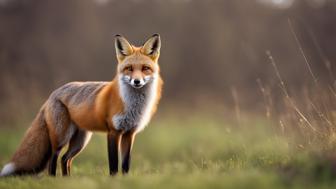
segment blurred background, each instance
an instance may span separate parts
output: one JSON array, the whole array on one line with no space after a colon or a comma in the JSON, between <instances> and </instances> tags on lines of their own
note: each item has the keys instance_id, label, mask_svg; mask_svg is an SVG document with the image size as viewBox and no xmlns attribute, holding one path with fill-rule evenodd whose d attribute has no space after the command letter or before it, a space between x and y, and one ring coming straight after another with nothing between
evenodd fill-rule
<instances>
[{"instance_id":1,"label":"blurred background","mask_svg":"<svg viewBox=\"0 0 336 189\"><path fill-rule=\"evenodd\" d=\"M154 33L159 33L162 38L162 46L160 62L163 77L165 82L163 99L159 110L170 109L201 111L215 110L221 115L234 115L238 120L243 112L277 117L292 102L286 102L286 95L276 72L280 74L289 96L297 99L295 107L303 106L306 111L310 109L317 114L326 109L333 111L335 100L331 100L335 86L336 34L336 2L332 0L178 0L6 0L0 0L0 113L1 127L15 125L19 117L31 120L43 102L54 89L70 81L112 80L116 71L116 62L114 46L114 34L123 34L132 44L141 45ZM321 96L323 90L327 95L321 103L311 101L316 96Z\"/></svg>"},{"instance_id":2,"label":"blurred background","mask_svg":"<svg viewBox=\"0 0 336 189\"><path fill-rule=\"evenodd\" d=\"M321 186L325 188L333 183L335 189L336 165L336 81L336 0L0 0L0 164L4 166L16 149L25 131L43 103L53 90L70 81L110 81L115 76L117 64L114 46L114 35L121 34L132 43L140 46L155 33L160 33L162 41L161 56L159 62L165 84L163 96L156 115L148 128L137 137L134 148L130 177L118 177L111 179L100 175L108 175L106 149L106 135L94 135L92 141L75 162L73 174L79 176L54 182L53 178L37 179L33 178L23 179L16 178L0 181L0 188L44 188L46 184L52 188L101 188L106 187L123 188L163 188L236 188L301 188Z\"/></svg>"}]
</instances>

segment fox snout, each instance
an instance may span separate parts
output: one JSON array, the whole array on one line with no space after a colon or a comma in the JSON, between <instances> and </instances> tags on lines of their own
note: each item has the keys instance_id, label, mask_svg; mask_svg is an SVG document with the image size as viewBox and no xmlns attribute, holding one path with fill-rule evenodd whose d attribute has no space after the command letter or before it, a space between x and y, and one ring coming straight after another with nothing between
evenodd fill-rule
<instances>
[{"instance_id":1,"label":"fox snout","mask_svg":"<svg viewBox=\"0 0 336 189\"><path fill-rule=\"evenodd\" d=\"M124 77L123 81L128 84L132 86L133 87L138 89L143 87L144 86L152 80L152 77L150 76L146 76L142 78L143 77L137 77L133 78L129 76L124 76Z\"/></svg>"},{"instance_id":2,"label":"fox snout","mask_svg":"<svg viewBox=\"0 0 336 189\"><path fill-rule=\"evenodd\" d=\"M132 81L131 82L134 87L138 88L139 86L139 88L143 86L144 84L143 80L141 79L132 79Z\"/></svg>"},{"instance_id":3,"label":"fox snout","mask_svg":"<svg viewBox=\"0 0 336 189\"><path fill-rule=\"evenodd\" d=\"M140 88L144 86L145 84L144 80L141 78L134 78L136 79L131 79L131 85L135 88Z\"/></svg>"}]
</instances>

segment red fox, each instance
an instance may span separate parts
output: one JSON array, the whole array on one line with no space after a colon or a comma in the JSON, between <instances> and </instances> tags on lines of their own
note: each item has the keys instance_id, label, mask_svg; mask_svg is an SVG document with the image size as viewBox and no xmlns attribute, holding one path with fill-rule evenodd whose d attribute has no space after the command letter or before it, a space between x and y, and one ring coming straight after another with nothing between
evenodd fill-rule
<instances>
[{"instance_id":1,"label":"red fox","mask_svg":"<svg viewBox=\"0 0 336 189\"><path fill-rule=\"evenodd\" d=\"M36 174L44 170L48 163L49 170L48 171L49 175L56 176L57 160L61 150L65 145L69 144L67 150L61 159L62 175L69 175L73 158L83 150L90 140L93 131L102 131L107 133L108 149L109 171L110 175L115 175L118 171L118 155L120 151L122 162L122 173L127 174L130 167L131 151L134 140L137 133L144 129L155 112L160 99L163 82L161 78L158 62L161 44L160 36L157 33L150 38L140 47L133 46L122 36L116 34L115 41L116 55L118 60L117 73L114 79L110 82L71 82L53 91L49 98L42 106L31 126L27 131L18 149L14 154L9 163L5 165L0 174L2 176L29 174Z\"/></svg>"}]
</instances>

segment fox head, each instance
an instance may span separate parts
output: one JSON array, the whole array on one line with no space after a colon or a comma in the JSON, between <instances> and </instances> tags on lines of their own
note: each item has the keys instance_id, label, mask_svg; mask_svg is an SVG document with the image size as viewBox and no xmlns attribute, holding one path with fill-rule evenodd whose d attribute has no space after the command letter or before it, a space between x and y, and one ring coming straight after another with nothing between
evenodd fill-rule
<instances>
[{"instance_id":1,"label":"fox head","mask_svg":"<svg viewBox=\"0 0 336 189\"><path fill-rule=\"evenodd\" d=\"M155 34L145 42L143 46L139 47L134 46L129 43L125 38L119 35L116 35L115 40L115 46L118 63L118 67L117 69L120 81L131 86L136 89L144 87L147 84L151 82L158 77L159 71L158 59L159 59L161 43L160 36L157 34Z\"/></svg>"}]
</instances>

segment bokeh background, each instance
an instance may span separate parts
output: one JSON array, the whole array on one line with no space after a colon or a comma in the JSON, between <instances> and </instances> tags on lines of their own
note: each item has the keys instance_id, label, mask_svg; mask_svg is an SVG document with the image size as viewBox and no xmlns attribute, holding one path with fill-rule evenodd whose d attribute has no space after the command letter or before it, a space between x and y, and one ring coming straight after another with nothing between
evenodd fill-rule
<instances>
[{"instance_id":1,"label":"bokeh background","mask_svg":"<svg viewBox=\"0 0 336 189\"><path fill-rule=\"evenodd\" d=\"M92 141L74 163L73 178L56 180L44 177L37 182L36 178L8 178L0 181L0 188L54 188L100 188L104 187L123 188L257 188L335 188L336 166L336 63L336 0L0 0L0 166L8 161L18 145L23 134L43 103L52 91L70 81L110 81L115 75L117 65L114 46L114 35L121 34L134 44L141 46L153 33L160 33L162 41L161 56L159 62L165 84L163 95L157 114L147 129L137 137L134 148L132 169L129 177L115 177L111 179L101 175L108 175L105 134L94 135Z\"/></svg>"},{"instance_id":2,"label":"bokeh background","mask_svg":"<svg viewBox=\"0 0 336 189\"><path fill-rule=\"evenodd\" d=\"M300 50L302 48L320 84L327 88L333 85L334 79L336 52L336 27L335 23L336 13L336 2L331 0L168 0L58 0L0 0L0 7L0 119L2 123L15 121L18 116L24 117L34 110L31 114L37 112L38 108L54 89L70 81L105 80L112 80L116 71L116 62L114 46L114 34L122 34L136 45L142 45L154 32L162 35L162 49L160 62L165 83L162 105L172 106L177 105L181 108L198 108L202 110L206 106L219 106L231 110L239 103L239 108L249 110L253 112L264 111L264 97L260 90L260 83L271 91L275 103L282 96L278 80L266 52L270 51L288 88L299 91L312 84L311 76Z\"/></svg>"}]
</instances>

